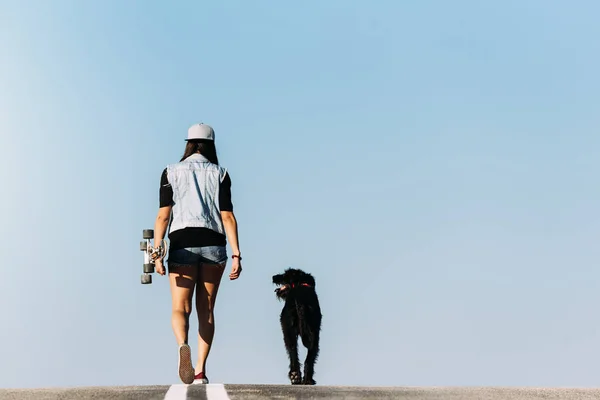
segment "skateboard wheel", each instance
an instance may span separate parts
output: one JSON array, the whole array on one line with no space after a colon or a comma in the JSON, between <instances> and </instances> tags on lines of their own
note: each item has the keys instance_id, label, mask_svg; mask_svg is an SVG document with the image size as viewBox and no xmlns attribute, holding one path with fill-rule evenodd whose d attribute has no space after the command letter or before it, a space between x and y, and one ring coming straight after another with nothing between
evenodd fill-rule
<instances>
[{"instance_id":1,"label":"skateboard wheel","mask_svg":"<svg viewBox=\"0 0 600 400\"><path fill-rule=\"evenodd\" d=\"M153 239L154 235L154 233L153 229L146 229L144 230L143 231L143 239Z\"/></svg>"},{"instance_id":2,"label":"skateboard wheel","mask_svg":"<svg viewBox=\"0 0 600 400\"><path fill-rule=\"evenodd\" d=\"M152 276L148 274L143 274L141 277L141 283L144 284L151 284L152 282Z\"/></svg>"},{"instance_id":3,"label":"skateboard wheel","mask_svg":"<svg viewBox=\"0 0 600 400\"><path fill-rule=\"evenodd\" d=\"M150 263L146 264L144 264L143 271L148 274L149 273L153 273L154 271L154 264Z\"/></svg>"},{"instance_id":4,"label":"skateboard wheel","mask_svg":"<svg viewBox=\"0 0 600 400\"><path fill-rule=\"evenodd\" d=\"M142 251L146 251L147 249L147 242L145 241L141 241L140 244L140 250Z\"/></svg>"}]
</instances>

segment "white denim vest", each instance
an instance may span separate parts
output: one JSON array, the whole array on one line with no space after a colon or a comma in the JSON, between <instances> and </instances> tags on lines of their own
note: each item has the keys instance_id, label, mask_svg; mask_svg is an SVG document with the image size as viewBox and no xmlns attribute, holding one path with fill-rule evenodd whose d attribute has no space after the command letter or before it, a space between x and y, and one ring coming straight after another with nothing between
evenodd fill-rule
<instances>
[{"instance_id":1,"label":"white denim vest","mask_svg":"<svg viewBox=\"0 0 600 400\"><path fill-rule=\"evenodd\" d=\"M172 216L169 233L188 227L198 227L207 228L225 235L225 232L220 212L219 201L220 184L226 175L226 169L210 162L202 154L196 153L182 161L167 166L167 177L173 191L173 199Z\"/></svg>"}]
</instances>

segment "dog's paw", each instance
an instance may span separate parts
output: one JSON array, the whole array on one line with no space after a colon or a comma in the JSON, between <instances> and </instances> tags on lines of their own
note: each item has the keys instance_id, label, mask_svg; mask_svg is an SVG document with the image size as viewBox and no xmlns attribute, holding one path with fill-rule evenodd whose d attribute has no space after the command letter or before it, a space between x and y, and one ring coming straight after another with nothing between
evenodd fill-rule
<instances>
[{"instance_id":1,"label":"dog's paw","mask_svg":"<svg viewBox=\"0 0 600 400\"><path fill-rule=\"evenodd\" d=\"M288 375L292 385L299 384L301 384L302 380L301 373L298 371L291 371Z\"/></svg>"},{"instance_id":2,"label":"dog's paw","mask_svg":"<svg viewBox=\"0 0 600 400\"><path fill-rule=\"evenodd\" d=\"M313 379L312 378L308 379L305 377L306 378L302 379L302 385L316 385L316 381Z\"/></svg>"}]
</instances>

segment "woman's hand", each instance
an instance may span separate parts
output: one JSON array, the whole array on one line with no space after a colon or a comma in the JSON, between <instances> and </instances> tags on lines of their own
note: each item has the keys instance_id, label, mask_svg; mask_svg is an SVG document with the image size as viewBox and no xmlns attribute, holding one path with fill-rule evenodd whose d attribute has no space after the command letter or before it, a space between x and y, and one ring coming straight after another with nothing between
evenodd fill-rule
<instances>
[{"instance_id":1,"label":"woman's hand","mask_svg":"<svg viewBox=\"0 0 600 400\"><path fill-rule=\"evenodd\" d=\"M164 276L166 272L165 269L162 259L158 259L156 260L155 261L155 270L159 275L163 275Z\"/></svg>"},{"instance_id":2,"label":"woman's hand","mask_svg":"<svg viewBox=\"0 0 600 400\"><path fill-rule=\"evenodd\" d=\"M239 258L235 257L232 262L232 270L229 276L230 280L234 280L238 278L241 273L242 269L241 262Z\"/></svg>"}]
</instances>

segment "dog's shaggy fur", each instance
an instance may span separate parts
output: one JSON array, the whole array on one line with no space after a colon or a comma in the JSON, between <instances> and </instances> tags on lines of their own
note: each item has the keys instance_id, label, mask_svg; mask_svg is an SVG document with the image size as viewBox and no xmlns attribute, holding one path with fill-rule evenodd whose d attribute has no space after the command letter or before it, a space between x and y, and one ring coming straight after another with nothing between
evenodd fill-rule
<instances>
[{"instance_id":1,"label":"dog's shaggy fur","mask_svg":"<svg viewBox=\"0 0 600 400\"><path fill-rule=\"evenodd\" d=\"M281 326L285 347L290 361L288 376L292 384L315 385L314 374L314 366L319 353L319 344L322 316L319 301L315 289L315 280L312 275L299 269L289 268L282 274L273 275L272 283L278 285L275 292L278 299L285 302L280 317ZM298 336L302 341L303 345L307 348L307 354L304 364L304 375L301 375L298 353Z\"/></svg>"}]
</instances>

